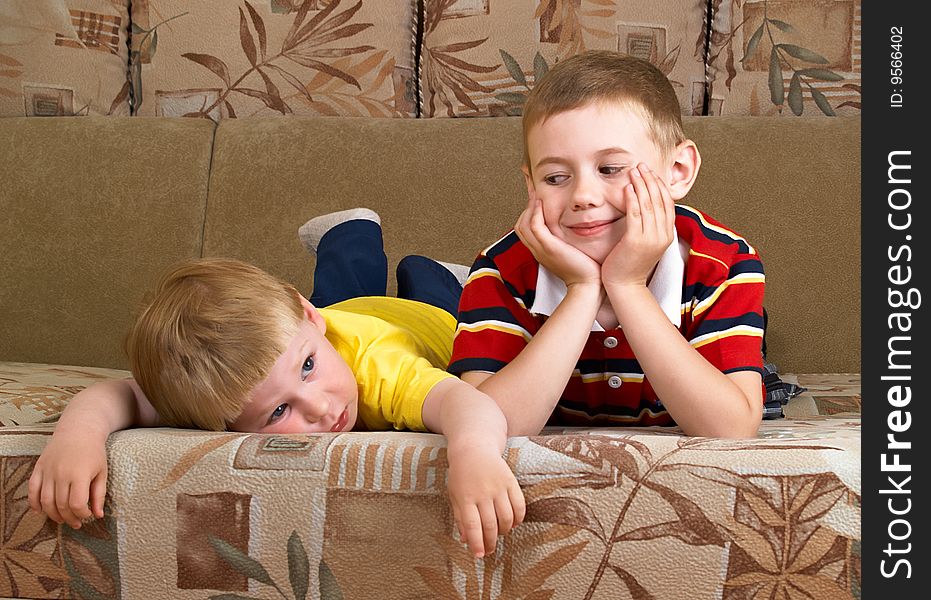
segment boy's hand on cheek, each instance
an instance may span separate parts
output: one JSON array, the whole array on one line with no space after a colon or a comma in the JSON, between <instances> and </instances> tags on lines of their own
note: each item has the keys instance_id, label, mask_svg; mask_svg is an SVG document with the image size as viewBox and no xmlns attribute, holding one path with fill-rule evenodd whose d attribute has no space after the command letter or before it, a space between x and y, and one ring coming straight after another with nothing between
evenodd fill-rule
<instances>
[{"instance_id":1,"label":"boy's hand on cheek","mask_svg":"<svg viewBox=\"0 0 931 600\"><path fill-rule=\"evenodd\" d=\"M527 207L519 217L514 229L518 236L540 264L560 278L568 286L575 284L600 284L601 276L601 268L598 263L580 250L572 246L552 233L545 223L541 200L537 199L535 193L531 190Z\"/></svg>"},{"instance_id":2,"label":"boy's hand on cheek","mask_svg":"<svg viewBox=\"0 0 931 600\"><path fill-rule=\"evenodd\" d=\"M625 233L613 250L609 253L601 267L602 281L604 286L646 285L650 275L662 255L671 243L674 235L675 207L666 184L642 163L631 171L630 183L624 189L627 208Z\"/></svg>"},{"instance_id":3,"label":"boy's hand on cheek","mask_svg":"<svg viewBox=\"0 0 931 600\"><path fill-rule=\"evenodd\" d=\"M460 537L474 555L480 558L495 551L498 535L506 534L523 520L525 513L525 502L523 494L510 468L503 458L487 448L473 447L459 451L450 447L449 452L448 492Z\"/></svg>"}]
</instances>

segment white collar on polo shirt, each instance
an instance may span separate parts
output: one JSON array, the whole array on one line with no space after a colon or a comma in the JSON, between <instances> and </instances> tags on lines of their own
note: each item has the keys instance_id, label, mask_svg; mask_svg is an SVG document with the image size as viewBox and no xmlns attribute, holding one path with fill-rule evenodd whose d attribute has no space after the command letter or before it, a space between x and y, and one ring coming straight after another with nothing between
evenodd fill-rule
<instances>
[{"instance_id":1,"label":"white collar on polo shirt","mask_svg":"<svg viewBox=\"0 0 931 600\"><path fill-rule=\"evenodd\" d=\"M689 250L688 245L679 239L674 229L674 238L661 257L648 287L663 311L677 328L681 325L681 301L684 272ZM539 264L535 299L529 310L532 314L550 316L567 293L566 285L561 279ZM591 331L604 331L603 327L595 320L592 326Z\"/></svg>"}]
</instances>

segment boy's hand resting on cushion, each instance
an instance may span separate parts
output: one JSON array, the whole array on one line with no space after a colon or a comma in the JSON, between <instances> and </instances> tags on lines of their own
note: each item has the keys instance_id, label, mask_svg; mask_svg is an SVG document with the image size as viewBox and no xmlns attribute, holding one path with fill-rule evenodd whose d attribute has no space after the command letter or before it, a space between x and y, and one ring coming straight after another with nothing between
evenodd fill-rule
<instances>
[{"instance_id":1,"label":"boy's hand resting on cushion","mask_svg":"<svg viewBox=\"0 0 931 600\"><path fill-rule=\"evenodd\" d=\"M45 514L57 523L66 523L77 530L84 520L103 517L108 472L106 443L110 433L135 426L144 427L159 425L159 417L133 379L98 382L79 392L69 402L56 425L53 435L38 459L28 484L28 503L34 511Z\"/></svg>"},{"instance_id":2,"label":"boy's hand resting on cushion","mask_svg":"<svg viewBox=\"0 0 931 600\"><path fill-rule=\"evenodd\" d=\"M102 518L107 480L106 432L101 435L91 431L65 431L54 434L37 462L28 483L28 500L30 508L39 513L44 513L56 523L66 523L73 528L79 529L83 521L93 518Z\"/></svg>"},{"instance_id":3,"label":"boy's hand resting on cushion","mask_svg":"<svg viewBox=\"0 0 931 600\"><path fill-rule=\"evenodd\" d=\"M505 449L507 432L507 423L501 410L490 397L458 378L450 377L436 384L426 397L423 408L423 421L430 431L443 434L447 437L448 481L448 494L461 539L477 558L494 551L498 535L507 533L524 519L525 499L514 474L501 456Z\"/></svg>"},{"instance_id":4,"label":"boy's hand resting on cushion","mask_svg":"<svg viewBox=\"0 0 931 600\"><path fill-rule=\"evenodd\" d=\"M474 555L480 558L495 551L497 536L506 534L524 519L525 507L523 494L510 468L502 457L485 446L448 448L449 467L448 480L448 491L460 537Z\"/></svg>"}]
</instances>

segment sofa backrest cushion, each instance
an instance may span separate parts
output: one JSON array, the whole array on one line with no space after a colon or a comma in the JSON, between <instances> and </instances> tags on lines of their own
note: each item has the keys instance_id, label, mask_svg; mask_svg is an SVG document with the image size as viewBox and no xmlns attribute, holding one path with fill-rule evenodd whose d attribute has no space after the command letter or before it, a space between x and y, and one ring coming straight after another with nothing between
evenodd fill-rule
<instances>
[{"instance_id":1,"label":"sofa backrest cushion","mask_svg":"<svg viewBox=\"0 0 931 600\"><path fill-rule=\"evenodd\" d=\"M860 117L819 118L814 116L794 119L765 119L749 117L687 119L685 128L701 150L703 162L697 182L686 200L747 237L760 253L766 274L765 305L768 313L767 356L783 372L860 372Z\"/></svg>"},{"instance_id":2,"label":"sofa backrest cushion","mask_svg":"<svg viewBox=\"0 0 931 600\"><path fill-rule=\"evenodd\" d=\"M405 254L420 253L441 260L470 264L478 252L507 232L526 203L526 193L519 169L522 152L519 118L406 120L348 119L256 119L223 121L217 128L204 239L204 254L231 256L251 261L310 292L313 260L299 245L296 230L310 217L332 211L364 206L375 210L382 216L390 268ZM734 119L685 118L685 126L705 157L697 183L686 201L746 236L760 253L767 271L768 357L784 372L859 372L859 120L855 116L832 119Z\"/></svg>"},{"instance_id":3,"label":"sofa backrest cushion","mask_svg":"<svg viewBox=\"0 0 931 600\"><path fill-rule=\"evenodd\" d=\"M4 215L0 222L0 310L1 321L0 360L112 367L126 367L121 343L144 292L152 287L155 277L176 260L201 255L203 219L214 126L207 120L103 117L34 119L24 117L0 119L0 206Z\"/></svg>"}]
</instances>

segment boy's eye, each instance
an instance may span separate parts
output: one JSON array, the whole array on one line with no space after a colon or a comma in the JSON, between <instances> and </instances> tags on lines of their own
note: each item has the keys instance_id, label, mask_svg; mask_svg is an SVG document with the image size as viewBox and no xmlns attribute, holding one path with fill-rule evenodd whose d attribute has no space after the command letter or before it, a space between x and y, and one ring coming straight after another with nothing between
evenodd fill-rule
<instances>
[{"instance_id":1,"label":"boy's eye","mask_svg":"<svg viewBox=\"0 0 931 600\"><path fill-rule=\"evenodd\" d=\"M301 378L304 379L313 371L315 364L314 358L312 356L308 356L305 360L302 366Z\"/></svg>"},{"instance_id":2,"label":"boy's eye","mask_svg":"<svg viewBox=\"0 0 931 600\"><path fill-rule=\"evenodd\" d=\"M561 183L567 179L567 175L557 174L549 175L542 178L544 182L550 185L557 185Z\"/></svg>"},{"instance_id":3,"label":"boy's eye","mask_svg":"<svg viewBox=\"0 0 931 600\"><path fill-rule=\"evenodd\" d=\"M607 165L599 168L599 172L605 175L613 175L618 174L625 170L626 167L622 166L614 165Z\"/></svg>"},{"instance_id":4,"label":"boy's eye","mask_svg":"<svg viewBox=\"0 0 931 600\"><path fill-rule=\"evenodd\" d=\"M278 406L275 409L271 414L267 423L271 424L278 421L288 412L289 405L285 403Z\"/></svg>"}]
</instances>

